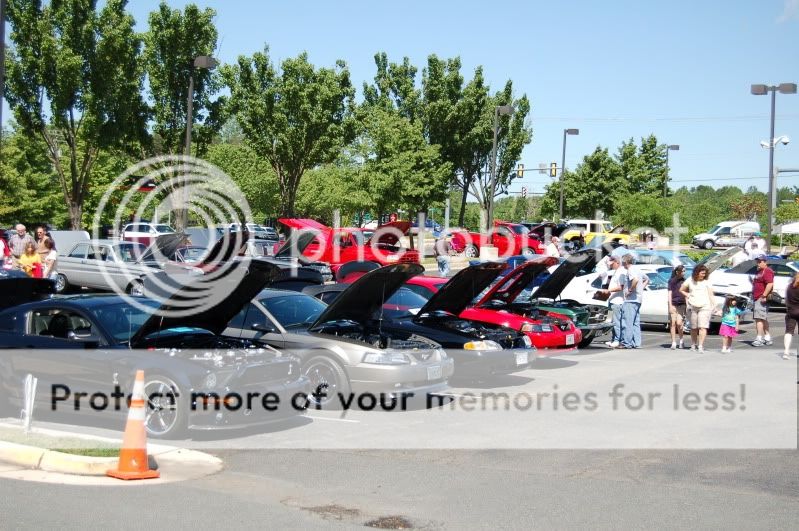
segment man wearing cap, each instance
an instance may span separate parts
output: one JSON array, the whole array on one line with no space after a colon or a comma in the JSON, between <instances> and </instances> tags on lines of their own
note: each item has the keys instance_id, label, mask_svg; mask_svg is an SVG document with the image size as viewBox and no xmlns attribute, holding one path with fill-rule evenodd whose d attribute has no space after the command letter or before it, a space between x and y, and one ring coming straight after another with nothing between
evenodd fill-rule
<instances>
[{"instance_id":1,"label":"man wearing cap","mask_svg":"<svg viewBox=\"0 0 799 531\"><path fill-rule=\"evenodd\" d=\"M757 335L751 346L759 347L765 345L772 345L772 340L769 332L768 313L768 299L773 289L774 273L772 269L768 267L766 256L761 254L755 258L757 271L752 281L752 294L754 301L753 317L756 325L756 331Z\"/></svg>"},{"instance_id":2,"label":"man wearing cap","mask_svg":"<svg viewBox=\"0 0 799 531\"><path fill-rule=\"evenodd\" d=\"M620 267L620 261L618 257L611 255L606 256L608 266L607 275L610 279L608 287L599 291L609 296L607 301L612 314L612 320L613 326L611 340L605 343L609 348L618 348L622 339L622 333L624 293L623 294L624 284L623 276L626 271Z\"/></svg>"},{"instance_id":3,"label":"man wearing cap","mask_svg":"<svg viewBox=\"0 0 799 531\"><path fill-rule=\"evenodd\" d=\"M744 250L748 253L750 259L754 259L761 254L765 254L766 250L766 245L761 233L756 231L747 241L744 246Z\"/></svg>"}]
</instances>

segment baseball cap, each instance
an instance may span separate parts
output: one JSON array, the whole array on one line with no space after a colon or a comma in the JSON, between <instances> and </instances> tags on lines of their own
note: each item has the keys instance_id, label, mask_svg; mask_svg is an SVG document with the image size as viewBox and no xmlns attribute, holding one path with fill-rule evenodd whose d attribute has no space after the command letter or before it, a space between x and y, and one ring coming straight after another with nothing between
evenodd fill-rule
<instances>
[{"instance_id":1,"label":"baseball cap","mask_svg":"<svg viewBox=\"0 0 799 531\"><path fill-rule=\"evenodd\" d=\"M762 254L755 256L755 261L766 261L767 259L766 255Z\"/></svg>"}]
</instances>

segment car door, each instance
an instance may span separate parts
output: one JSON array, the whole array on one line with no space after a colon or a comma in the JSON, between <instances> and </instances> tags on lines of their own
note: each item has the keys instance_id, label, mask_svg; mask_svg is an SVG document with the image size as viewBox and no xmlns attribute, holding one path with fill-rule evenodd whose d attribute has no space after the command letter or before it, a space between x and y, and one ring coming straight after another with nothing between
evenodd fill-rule
<instances>
[{"instance_id":1,"label":"car door","mask_svg":"<svg viewBox=\"0 0 799 531\"><path fill-rule=\"evenodd\" d=\"M492 243L497 249L498 254L502 256L508 256L508 251L513 249L513 236L509 229L503 226L499 226L494 229L492 236Z\"/></svg>"},{"instance_id":2,"label":"car door","mask_svg":"<svg viewBox=\"0 0 799 531\"><path fill-rule=\"evenodd\" d=\"M89 247L89 243L78 243L72 250L66 258L59 259L57 268L59 273L63 274L67 279L70 284L77 286L84 286L87 279L87 275L85 269L85 263Z\"/></svg>"}]
</instances>

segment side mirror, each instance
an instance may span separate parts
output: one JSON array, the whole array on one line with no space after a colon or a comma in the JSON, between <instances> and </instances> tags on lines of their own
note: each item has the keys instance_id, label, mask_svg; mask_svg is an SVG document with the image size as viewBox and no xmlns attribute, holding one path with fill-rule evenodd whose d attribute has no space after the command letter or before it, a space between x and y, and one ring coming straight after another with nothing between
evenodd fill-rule
<instances>
[{"instance_id":1,"label":"side mirror","mask_svg":"<svg viewBox=\"0 0 799 531\"><path fill-rule=\"evenodd\" d=\"M273 326L269 323L254 323L251 327L253 330L264 333L275 333L279 331Z\"/></svg>"}]
</instances>

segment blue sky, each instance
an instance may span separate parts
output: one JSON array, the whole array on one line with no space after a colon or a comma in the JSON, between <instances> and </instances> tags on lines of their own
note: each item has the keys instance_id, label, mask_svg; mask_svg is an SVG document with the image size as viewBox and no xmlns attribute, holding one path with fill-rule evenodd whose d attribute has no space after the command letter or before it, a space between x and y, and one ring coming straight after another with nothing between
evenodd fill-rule
<instances>
[{"instance_id":1,"label":"blue sky","mask_svg":"<svg viewBox=\"0 0 799 531\"><path fill-rule=\"evenodd\" d=\"M494 91L511 78L517 95L526 94L532 103L533 142L524 150L521 162L536 169L541 162L560 161L564 128L580 128L580 135L568 137L566 166L572 168L599 144L614 153L623 140L655 134L662 143L681 145L669 158L673 186L705 184L767 187L768 152L758 145L769 136L770 97L749 95L751 83L799 82L799 0L685 0L637 2L619 0L554 2L544 1L406 0L402 2L308 0L297 2L242 0L196 0L195 4L215 8L220 39L217 56L225 63L268 46L275 62L307 51L315 66L332 66L338 58L346 61L357 89L374 77L374 53L385 50L390 61L400 62L406 55L421 71L428 55L462 58L462 73L468 80L479 64ZM775 149L775 166L799 168L799 95L777 95L776 136L788 135L793 141ZM550 178L530 171L510 189L540 192ZM132 0L129 8L144 30L148 13L157 7L158 0ZM799 174L782 178L778 185L799 186ZM171 0L172 7L181 7L188 2Z\"/></svg>"}]
</instances>

